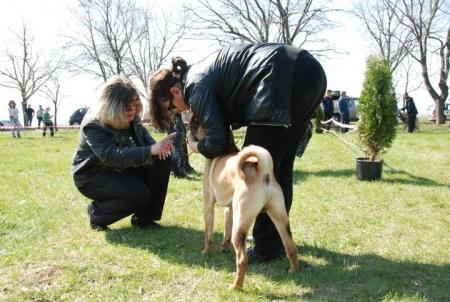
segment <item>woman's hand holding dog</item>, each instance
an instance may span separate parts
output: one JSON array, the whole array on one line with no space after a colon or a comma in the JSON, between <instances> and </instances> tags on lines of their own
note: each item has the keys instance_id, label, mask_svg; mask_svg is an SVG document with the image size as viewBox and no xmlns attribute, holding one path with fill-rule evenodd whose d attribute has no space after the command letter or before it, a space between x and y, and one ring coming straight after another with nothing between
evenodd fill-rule
<instances>
[{"instance_id":1,"label":"woman's hand holding dog","mask_svg":"<svg viewBox=\"0 0 450 302\"><path fill-rule=\"evenodd\" d=\"M195 153L199 153L198 148L198 143L194 136L191 132L189 132L188 139L188 144L191 150Z\"/></svg>"},{"instance_id":2,"label":"woman's hand holding dog","mask_svg":"<svg viewBox=\"0 0 450 302\"><path fill-rule=\"evenodd\" d=\"M164 160L168 158L171 151L174 147L171 140L176 136L176 132L168 135L159 142L151 146L151 154L153 155L157 155L160 159Z\"/></svg>"}]
</instances>

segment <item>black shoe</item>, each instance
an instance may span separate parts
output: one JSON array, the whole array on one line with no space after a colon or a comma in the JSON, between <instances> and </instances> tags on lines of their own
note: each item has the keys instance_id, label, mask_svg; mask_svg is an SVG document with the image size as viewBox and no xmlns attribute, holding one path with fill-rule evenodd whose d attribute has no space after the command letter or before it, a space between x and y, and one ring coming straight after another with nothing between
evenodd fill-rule
<instances>
[{"instance_id":1,"label":"black shoe","mask_svg":"<svg viewBox=\"0 0 450 302\"><path fill-rule=\"evenodd\" d=\"M109 230L108 226L106 225L102 225L96 224L91 222L90 225L90 226L92 230L101 231L105 231Z\"/></svg>"},{"instance_id":2,"label":"black shoe","mask_svg":"<svg viewBox=\"0 0 450 302\"><path fill-rule=\"evenodd\" d=\"M108 226L103 224L99 224L95 222L95 217L93 213L93 211L92 204L89 204L87 208L87 211L90 222L90 226L92 230L102 231L109 230Z\"/></svg>"},{"instance_id":3,"label":"black shoe","mask_svg":"<svg viewBox=\"0 0 450 302\"><path fill-rule=\"evenodd\" d=\"M277 250L269 254L263 254L259 253L253 248L251 248L247 249L247 253L248 261L249 264L256 263L260 263L269 261L285 257L285 252L283 247L282 247Z\"/></svg>"},{"instance_id":4,"label":"black shoe","mask_svg":"<svg viewBox=\"0 0 450 302\"><path fill-rule=\"evenodd\" d=\"M137 216L133 215L131 218L131 222L132 226L137 227L151 229L157 229L161 228L161 225L152 220L141 221L143 220L141 218L140 220Z\"/></svg>"}]
</instances>

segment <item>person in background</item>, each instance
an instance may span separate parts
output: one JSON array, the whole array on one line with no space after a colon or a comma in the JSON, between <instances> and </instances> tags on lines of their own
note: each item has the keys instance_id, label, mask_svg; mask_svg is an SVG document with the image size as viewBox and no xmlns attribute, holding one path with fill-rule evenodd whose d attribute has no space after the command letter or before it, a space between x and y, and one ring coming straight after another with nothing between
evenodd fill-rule
<instances>
[{"instance_id":1,"label":"person in background","mask_svg":"<svg viewBox=\"0 0 450 302\"><path fill-rule=\"evenodd\" d=\"M189 178L189 173L193 173L194 169L190 166L188 154L187 150L186 135L186 129L182 117L181 113L176 112L174 116L173 121L168 129L168 133L176 132L177 133L172 142L173 142L174 148L171 153L172 167L172 171L174 176L178 178Z\"/></svg>"},{"instance_id":2,"label":"person in background","mask_svg":"<svg viewBox=\"0 0 450 302\"><path fill-rule=\"evenodd\" d=\"M72 173L75 185L83 195L93 200L88 206L87 210L91 228L97 230L106 230L107 226L132 214L131 223L134 227L148 228L160 228L157 222L161 218L165 201L171 169L171 160L169 154L173 148L172 140L176 133L170 134L158 142L153 139L141 121L142 105L137 88L129 80L122 77L115 77L107 82L103 89L98 103L90 109L84 118L80 127L79 139L72 165Z\"/></svg>"},{"instance_id":3,"label":"person in background","mask_svg":"<svg viewBox=\"0 0 450 302\"><path fill-rule=\"evenodd\" d=\"M326 94L322 102L324 112L324 116L325 122L333 117L334 110L334 106L331 94L332 94L332 90L328 89L326 92ZM331 123L329 123L325 126L327 130L329 130L331 126Z\"/></svg>"},{"instance_id":4,"label":"person in background","mask_svg":"<svg viewBox=\"0 0 450 302\"><path fill-rule=\"evenodd\" d=\"M43 137L47 136L46 135L47 126L49 128L51 137L55 136L54 135L54 129L52 119L51 121L52 115L50 115L50 107L46 107L45 112L44 112L42 117L43 125Z\"/></svg>"},{"instance_id":5,"label":"person in background","mask_svg":"<svg viewBox=\"0 0 450 302\"><path fill-rule=\"evenodd\" d=\"M42 121L43 113L44 115L44 110L42 106L43 105L39 105L39 108L36 113L38 124L38 128L39 130Z\"/></svg>"},{"instance_id":6,"label":"person in background","mask_svg":"<svg viewBox=\"0 0 450 302\"><path fill-rule=\"evenodd\" d=\"M403 98L405 102L405 106L399 110L403 110L402 111L406 109L408 117L408 132L411 133L414 131L416 118L418 111L415 105L413 98L408 95L408 93L405 93Z\"/></svg>"},{"instance_id":7,"label":"person in background","mask_svg":"<svg viewBox=\"0 0 450 302\"><path fill-rule=\"evenodd\" d=\"M29 103L26 110L25 108L26 118L26 122L25 126L31 126L33 118L35 114L35 112L33 108L32 108L30 104Z\"/></svg>"},{"instance_id":8,"label":"person in background","mask_svg":"<svg viewBox=\"0 0 450 302\"><path fill-rule=\"evenodd\" d=\"M13 127L12 128L12 134L13 138L21 138L20 131L21 125L19 119L19 111L16 107L16 104L14 100L10 100L8 104L9 108L8 109L10 120Z\"/></svg>"},{"instance_id":9,"label":"person in background","mask_svg":"<svg viewBox=\"0 0 450 302\"><path fill-rule=\"evenodd\" d=\"M348 124L350 123L349 114L349 110L347 102L348 96L347 98L346 91L342 91L341 95L338 101L338 104L340 112L341 120L340 122L343 124ZM344 133L348 132L348 128L342 127L341 128L341 132Z\"/></svg>"},{"instance_id":10,"label":"person in background","mask_svg":"<svg viewBox=\"0 0 450 302\"><path fill-rule=\"evenodd\" d=\"M213 158L224 153L229 145L232 130L247 126L243 145L258 145L268 150L274 160L274 174L283 191L287 213L291 208L293 193L293 166L298 147L307 130L311 116L323 98L326 87L326 75L321 65L308 51L282 44L268 43L259 44L236 44L228 46L209 56L199 63L188 66L185 60L178 57L172 58L172 67L160 69L149 80L150 95L149 104L152 124L158 129L165 130L170 126L171 110L182 112L190 109L204 130L206 138L197 142L191 133L188 137L188 143L191 150L199 153L208 158ZM254 247L247 249L248 263L264 262L285 256L281 239L267 213L261 213L257 216L253 229Z\"/></svg>"}]
</instances>

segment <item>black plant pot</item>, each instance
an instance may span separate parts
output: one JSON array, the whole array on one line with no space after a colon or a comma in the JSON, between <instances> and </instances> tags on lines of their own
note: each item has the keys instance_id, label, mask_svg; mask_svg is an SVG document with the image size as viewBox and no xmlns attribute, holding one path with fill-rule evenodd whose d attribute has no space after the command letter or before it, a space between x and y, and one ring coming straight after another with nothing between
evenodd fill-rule
<instances>
[{"instance_id":1,"label":"black plant pot","mask_svg":"<svg viewBox=\"0 0 450 302\"><path fill-rule=\"evenodd\" d=\"M382 172L383 160L371 161L367 158L357 158L356 161L356 175L359 180L369 180L367 181L377 180L381 178Z\"/></svg>"}]
</instances>

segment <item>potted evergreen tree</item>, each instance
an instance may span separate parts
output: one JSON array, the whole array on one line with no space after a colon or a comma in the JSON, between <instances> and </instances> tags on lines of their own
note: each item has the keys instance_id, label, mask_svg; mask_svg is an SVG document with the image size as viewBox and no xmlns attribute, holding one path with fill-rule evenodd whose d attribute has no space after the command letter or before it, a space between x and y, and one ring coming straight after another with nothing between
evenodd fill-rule
<instances>
[{"instance_id":1,"label":"potted evergreen tree","mask_svg":"<svg viewBox=\"0 0 450 302\"><path fill-rule=\"evenodd\" d=\"M358 108L360 119L358 123L358 138L366 154L364 158L357 158L356 169L357 178L361 180L375 180L381 178L383 161L380 156L386 149L390 147L395 137L396 131L396 114L397 108L395 95L392 83L392 75L387 61L378 57L372 56L368 60L366 73Z\"/></svg>"}]
</instances>

